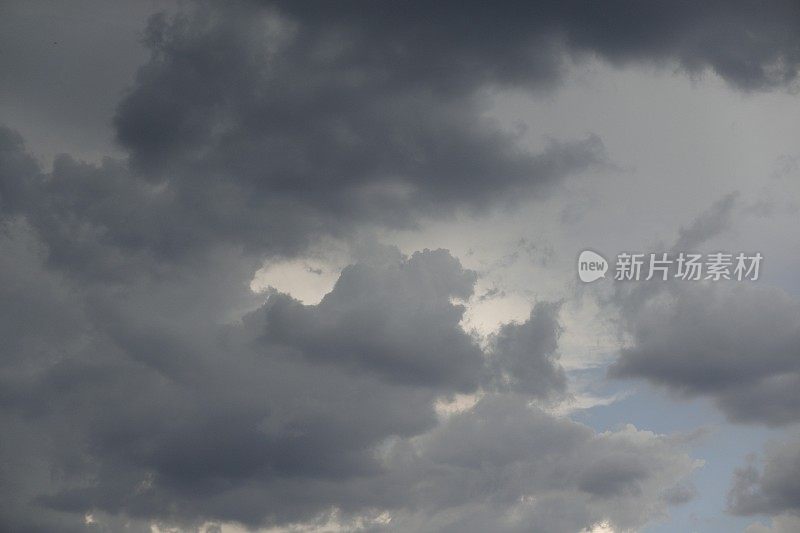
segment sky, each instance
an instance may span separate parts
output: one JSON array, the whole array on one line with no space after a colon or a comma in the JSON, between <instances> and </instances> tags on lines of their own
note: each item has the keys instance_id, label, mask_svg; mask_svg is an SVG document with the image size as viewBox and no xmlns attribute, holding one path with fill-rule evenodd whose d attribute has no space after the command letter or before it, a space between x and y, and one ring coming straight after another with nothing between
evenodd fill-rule
<instances>
[{"instance_id":1,"label":"sky","mask_svg":"<svg viewBox=\"0 0 800 533\"><path fill-rule=\"evenodd\" d=\"M621 0L552 2L172 1L4 1L0 16L0 530L26 532L288 532L789 533L800 531L800 243L796 229L800 220L800 6L791 1L634 2ZM758 279L615 279L621 253L761 254ZM607 261L606 277L587 283L579 278L578 256L589 249Z\"/></svg>"}]
</instances>

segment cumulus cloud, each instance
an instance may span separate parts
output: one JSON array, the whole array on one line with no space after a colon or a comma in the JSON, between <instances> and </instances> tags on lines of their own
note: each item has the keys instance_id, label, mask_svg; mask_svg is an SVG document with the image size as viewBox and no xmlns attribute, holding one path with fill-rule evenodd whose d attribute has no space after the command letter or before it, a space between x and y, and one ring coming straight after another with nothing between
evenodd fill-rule
<instances>
[{"instance_id":1,"label":"cumulus cloud","mask_svg":"<svg viewBox=\"0 0 800 533\"><path fill-rule=\"evenodd\" d=\"M566 378L563 368L552 363L557 356L558 340L562 330L558 320L559 304L542 302L534 307L528 320L522 323L514 323L504 324L490 339L490 359L489 364L493 369L490 375L492 386L504 390L513 390L531 393L540 397L555 396L566 391Z\"/></svg>"},{"instance_id":2,"label":"cumulus cloud","mask_svg":"<svg viewBox=\"0 0 800 533\"><path fill-rule=\"evenodd\" d=\"M397 515L390 528L401 530L447 530L464 520L515 530L546 509L554 532L604 519L639 524L664 512L662 493L692 469L685 451L660 437L632 430L606 435L528 407L528 400L564 394L563 372L557 364L557 306L541 304L524 323L504 326L485 353L459 324L477 277L444 250L418 252L407 258L394 249L377 249L343 271L333 290L315 307L273 291L258 305L247 284L257 265L243 249L217 242L183 267L151 272L160 263L134 246L118 246L119 234L150 222L148 212L116 214L129 201L158 209L144 199L155 193L110 161L100 168L61 158L48 176L25 154L18 137L4 129L2 197L4 214L2 277L14 319L4 323L1 410L4 430L1 523L14 530L113 530L127 524L145 531L153 521L190 528L209 521L234 521L252 526L288 524L320 519L335 510L346 520L362 519L379 510ZM457 392L476 392L481 386L489 396L451 422L440 426L435 402ZM538 473L565 449L575 456L560 459L574 469L565 481L560 472ZM520 396L494 397L501 381L495 374L514 375ZM520 504L538 493L562 510ZM506 509L525 511L513 526L505 523ZM625 451L607 442L616 439L625 445Z\"/></svg>"},{"instance_id":3,"label":"cumulus cloud","mask_svg":"<svg viewBox=\"0 0 800 533\"><path fill-rule=\"evenodd\" d=\"M197 4L174 15L152 16L143 36L150 55L117 108L113 128L128 157L88 164L65 154L44 170L12 130L0 128L0 295L5 318L0 325L0 527L15 531L149 531L152 522L189 529L210 522L236 522L252 527L337 520L385 531L516 531L573 532L603 524L622 529L639 528L694 496L687 477L695 466L680 440L627 426L603 433L540 408L567 396L566 377L558 361L559 303L539 302L525 321L505 324L487 339L478 339L460 326L477 277L446 250L424 250L406 257L394 248L374 250L343 270L334 288L315 306L276 291L253 295L249 283L266 256L298 256L320 237L350 237L367 228L413 228L420 220L546 194L562 180L607 160L599 137L548 141L538 152L527 148L521 136L486 118L486 96L499 87L539 91L556 87L567 61L594 56L618 65L639 62L677 64L692 75L710 69L741 90L791 86L798 68L797 7L778 1L768 10L747 2L661 5L630 2L557 2L496 6L458 3L383 5L353 2ZM796 420L798 306L789 296L762 288L735 294L702 288L696 292L639 293L630 326L635 341L613 368L617 375L645 377L691 395L712 395L733 419L784 423ZM732 505L739 512L790 511L795 504L782 496L786 484L768 465L763 473L743 471ZM718 229L736 201L732 197L680 237L689 244ZM475 404L445 418L435 406L459 394L474 395ZM692 310L700 297L717 315Z\"/></svg>"},{"instance_id":4,"label":"cumulus cloud","mask_svg":"<svg viewBox=\"0 0 800 533\"><path fill-rule=\"evenodd\" d=\"M474 341L459 326L466 307L451 303L452 298L468 299L471 295L477 276L474 272L462 269L458 261L445 250L417 252L404 262L398 256L381 268L363 264L346 267L332 291L316 306L305 306L285 295L273 295L259 317L247 319L263 321L267 338L298 351L317 362L343 365L376 373L391 381L425 383L462 392L472 392L476 387L483 368L482 353Z\"/></svg>"},{"instance_id":5,"label":"cumulus cloud","mask_svg":"<svg viewBox=\"0 0 800 533\"><path fill-rule=\"evenodd\" d=\"M109 262L120 257L119 246L103 238L125 226L93 228L89 220L115 210L102 201L110 191L140 191L125 173L64 160L46 177L20 147L20 138L4 130L3 187L4 222L2 271L4 302L13 302L12 320L3 322L2 423L9 436L3 443L3 526L19 531L115 529L127 520L145 530L153 520L190 527L208 520L238 521L252 526L310 521L335 509L346 517L368 513L375 509L415 509L421 505L415 490L426 485L421 466L409 477L406 467L391 463L386 453L437 427L436 401L457 392L475 392L493 370L484 363L487 356L459 325L465 308L454 301L470 299L477 276L443 250L419 252L407 258L394 249L377 249L343 271L333 290L317 306L308 306L274 291L260 307L247 285L257 265L243 250L217 243L184 268L151 275L153 260ZM541 340L529 334L531 364L554 376L559 372L547 330ZM563 383L543 380L526 388L536 398L563 390ZM131 213L126 219L134 225L147 215Z\"/></svg>"},{"instance_id":6,"label":"cumulus cloud","mask_svg":"<svg viewBox=\"0 0 800 533\"><path fill-rule=\"evenodd\" d=\"M530 400L554 401L564 396L567 386L558 359L558 304L540 303L525 322L503 325L484 347L460 327L465 301L472 298L477 276L444 250L418 252L406 258L393 248L370 247L359 262L344 269L333 289L316 305L303 305L289 295L270 291L263 303L248 288L259 261L243 247L212 241L178 261L162 263L151 249L117 239L151 220L165 206L151 197L161 193L110 160L99 168L61 157L50 174L41 171L12 132L3 129L3 232L2 290L14 304L13 320L4 323L0 416L8 436L0 450L4 465L0 522L18 531L147 529L152 522L191 528L210 522L236 522L252 526L295 524L331 518L396 531L485 529L518 531L535 521L548 531L567 531L603 521L633 527L663 515L675 489L694 467L681 442L631 428L600 435L585 426L541 412ZM436 403L457 393L480 393L483 400L442 423L436 411ZM124 211L128 201L152 212Z\"/></svg>"},{"instance_id":7,"label":"cumulus cloud","mask_svg":"<svg viewBox=\"0 0 800 533\"><path fill-rule=\"evenodd\" d=\"M455 415L433 431L416 439L415 461L406 463L406 468L421 468L429 474L416 478L423 484L414 491L421 499L413 514L400 513L390 529L402 531L529 531L533 522L540 531L580 531L606 521L622 529L638 527L663 513L666 506L665 493L694 468L694 463L672 439L628 427L616 431L597 433L580 424L548 415L513 396L487 396L469 411Z\"/></svg>"},{"instance_id":8,"label":"cumulus cloud","mask_svg":"<svg viewBox=\"0 0 800 533\"><path fill-rule=\"evenodd\" d=\"M4 279L15 279L20 316L56 317L9 331L2 368L2 418L9 437L0 449L4 463L2 524L15 530L80 530L119 525L124 518L143 527L151 521L191 527L210 521L232 521L254 526L307 522L336 513L345 521L385 512L394 517L385 529L447 531L472 522L497 531L521 531L534 519L549 531L566 531L602 520L633 527L662 515L671 499L669 490L691 472L694 465L680 442L632 428L599 434L580 424L546 414L528 402L562 389L560 379L536 381L516 388L529 394L500 394L489 389L475 406L440 423L435 410L437 400L459 391L475 391L493 366L484 363L490 358L458 325L463 308L451 299L471 297L475 276L445 251L423 251L406 258L395 251L345 269L333 290L316 306L304 306L287 295L270 292L267 302L234 323L221 323L218 307L203 303L199 312L190 311L198 302L213 301L218 284L227 284L219 269L119 288L102 284L93 286L50 269L30 227L21 222L9 225L3 246L19 252L1 262ZM520 365L524 343L530 343L529 363L550 378L561 374L554 357L552 306L536 309L529 322L508 326L498 334L512 344L514 357L494 356ZM191 309L175 315L176 302Z\"/></svg>"}]
</instances>

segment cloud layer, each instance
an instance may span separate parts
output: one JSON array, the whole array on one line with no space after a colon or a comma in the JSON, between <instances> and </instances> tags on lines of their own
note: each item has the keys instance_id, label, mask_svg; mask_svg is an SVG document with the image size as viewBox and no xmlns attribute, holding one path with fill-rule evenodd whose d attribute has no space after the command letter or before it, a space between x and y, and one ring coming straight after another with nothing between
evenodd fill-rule
<instances>
[{"instance_id":1,"label":"cloud layer","mask_svg":"<svg viewBox=\"0 0 800 533\"><path fill-rule=\"evenodd\" d=\"M29 228L22 222L10 225L3 245L18 252L2 264L4 280L12 280L19 324L9 324L2 376L2 423L11 436L1 450L4 469L2 523L15 530L82 530L85 514L112 517L106 525L121 516L144 527L153 520L190 527L208 521L238 521L251 526L305 522L335 513L343 520L365 520L382 512L394 517L385 529L442 531L460 529L526 530L534 515L545 531L564 531L606 520L634 527L662 514L671 500L669 493L695 466L680 442L632 428L601 434L569 420L556 418L528 404L531 398L555 398L564 393L563 372L555 361L556 305L539 305L526 323L505 326L486 354L458 325L463 308L450 299L471 297L475 277L444 250L419 252L408 258L390 252L345 269L333 290L317 306L305 306L283 294L271 293L264 304L228 326L210 313L221 309L207 304L196 312L186 311L199 302L211 301L224 281L218 265L207 272L127 286L89 285L50 270ZM482 382L485 396L476 405L442 422L435 413L436 402L457 392L476 392ZM518 394L495 392L493 374L518 368L523 362L538 370Z\"/></svg>"},{"instance_id":2,"label":"cloud layer","mask_svg":"<svg viewBox=\"0 0 800 533\"><path fill-rule=\"evenodd\" d=\"M471 2L385 4L346 2L195 3L172 16L153 15L142 36L150 55L117 107L112 125L127 158L90 164L65 154L43 169L13 130L0 127L0 303L4 318L0 323L0 528L21 532L150 530L152 522L190 529L208 522L238 522L254 528L336 520L347 527L391 531L515 531L575 532L604 522L622 530L642 527L694 496L686 480L696 465L680 439L625 426L603 433L543 409L568 398L566 373L559 363L560 303L538 302L524 321L506 323L486 339L464 331L461 324L478 276L445 250L422 250L406 257L396 249L378 247L343 270L332 290L315 306L276 291L253 295L248 284L266 257L300 256L322 237L353 239L376 228L413 228L426 218L479 212L548 194L568 177L607 163L604 145L598 136L546 141L536 150L522 132L506 129L488 117L487 99L497 90L549 91L557 87L568 64L595 57L613 64L674 65L693 76L710 70L744 91L792 88L800 61L797 5L791 2L755 3L526 2L497 7ZM797 421L799 307L795 300L773 289L681 291L671 286L619 300L634 342L612 369L618 375L642 377L687 394L712 396L733 420L782 424ZM784 449L770 453L764 471L741 470L731 497L735 512L793 512L792 485L776 465L797 459ZM732 197L681 236L683 246L698 242L731 210ZM470 400L449 416L436 407L465 396Z\"/></svg>"}]
</instances>

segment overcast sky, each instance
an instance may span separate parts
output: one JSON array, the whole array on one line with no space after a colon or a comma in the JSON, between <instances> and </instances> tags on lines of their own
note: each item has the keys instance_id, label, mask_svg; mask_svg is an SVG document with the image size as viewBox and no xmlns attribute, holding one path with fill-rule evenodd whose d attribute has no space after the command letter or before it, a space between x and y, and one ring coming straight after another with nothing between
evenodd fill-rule
<instances>
[{"instance_id":1,"label":"overcast sky","mask_svg":"<svg viewBox=\"0 0 800 533\"><path fill-rule=\"evenodd\" d=\"M43 1L4 1L0 17L0 530L17 532L538 532L545 533L700 532L790 533L800 531L800 414L800 145L800 5L793 1L718 1L367 2ZM762 254L758 280L613 280L616 256L628 252ZM576 259L583 249L598 252L611 263L605 279L581 283Z\"/></svg>"}]
</instances>

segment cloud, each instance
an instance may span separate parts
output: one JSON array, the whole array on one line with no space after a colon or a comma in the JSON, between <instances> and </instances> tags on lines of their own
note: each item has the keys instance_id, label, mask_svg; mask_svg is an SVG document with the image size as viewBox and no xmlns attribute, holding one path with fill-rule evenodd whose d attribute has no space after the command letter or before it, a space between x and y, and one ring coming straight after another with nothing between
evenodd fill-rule
<instances>
[{"instance_id":1,"label":"cloud","mask_svg":"<svg viewBox=\"0 0 800 533\"><path fill-rule=\"evenodd\" d=\"M619 310L622 330L630 339L609 369L609 376L620 378L643 378L684 397L710 397L731 421L779 426L798 421L800 370L796 355L800 350L800 301L783 290L758 283L747 285L732 283L682 282L672 280L661 283L645 283L637 285L618 284L608 304ZM734 193L718 201L689 225L681 229L673 250L695 251L706 241L727 229L740 204Z\"/></svg>"},{"instance_id":2,"label":"cloud","mask_svg":"<svg viewBox=\"0 0 800 533\"><path fill-rule=\"evenodd\" d=\"M490 86L547 87L557 83L565 54L596 54L614 63L676 60L692 73L710 67L735 85L752 90L792 82L797 71L796 9L777 1L773 10L757 9L746 2L733 6L651 5L623 2L556 2L498 10L475 5L442 4L434 8L415 2L398 11L348 2L328 6L293 3L263 4L239 2L222 7L200 2L193 12L153 16L144 37L152 58L139 70L135 84L119 105L115 119L118 140L129 151L134 168L166 182L177 203L190 205L213 228L240 226L244 216L261 231L236 233L246 244L290 253L315 234L345 232L353 222L412 227L418 215L439 214L457 207L480 208L495 200L544 192L561 178L604 160L602 145L596 137L574 142L554 142L539 155L523 150L515 136L483 117L483 93ZM286 238L276 235L278 228L294 228Z\"/></svg>"},{"instance_id":3,"label":"cloud","mask_svg":"<svg viewBox=\"0 0 800 533\"><path fill-rule=\"evenodd\" d=\"M139 71L135 85L120 103L114 120L119 141L129 151L132 167L167 187L177 203L190 205L196 216L195 225L206 218L209 229L252 227L219 237L236 238L251 247L281 253L294 253L316 235L345 235L355 224L413 228L420 216L445 214L458 208L483 209L497 201L544 193L562 178L604 161L602 142L595 136L572 142L553 141L538 155L525 149L515 132L507 132L484 116L485 103L467 77L469 90L443 91L436 84L446 72L420 79L402 79L405 68L383 53L356 30L339 23L298 19L275 8L239 3L222 7L202 3L196 10L170 18L155 15L148 27L145 40L152 57Z\"/></svg>"},{"instance_id":4,"label":"cloud","mask_svg":"<svg viewBox=\"0 0 800 533\"><path fill-rule=\"evenodd\" d=\"M539 303L525 322L503 325L483 349L460 326L466 300L472 298L477 276L444 250L422 251L406 257L391 247L370 246L359 252L360 261L344 269L332 290L315 306L271 290L263 303L248 288L258 263L248 249L212 238L175 261L165 261L140 238L203 229L178 225L162 231L158 222L176 221L160 186L138 180L114 160L97 167L63 157L45 174L25 152L19 136L2 129L3 250L0 274L15 318L4 324L0 417L9 436L0 450L4 463L0 520L4 527L22 531L114 529L126 524L146 531L152 522L191 528L209 521L242 523L251 526L304 523L336 516L360 524L385 511L394 517L384 529L401 531L466 529L521 530L534 521L555 532L603 521L637 526L662 515L670 503L669 490L692 472L693 464L680 443L632 428L604 434L533 408L531 401L556 401L565 395L564 373L558 362L558 304ZM435 409L440 399L481 391L478 404L442 422Z\"/></svg>"},{"instance_id":5,"label":"cloud","mask_svg":"<svg viewBox=\"0 0 800 533\"><path fill-rule=\"evenodd\" d=\"M466 270L445 250L427 251L414 254L405 262L398 258L380 268L368 265L353 265L344 270L332 291L317 306L305 306L287 296L277 295L271 297L261 316L247 319L264 321L267 338L292 348L321 364L331 363L360 368L382 375L385 379L402 382L427 383L464 392L474 392L483 366L482 353L475 343L459 326L465 307L451 303L450 298L470 298L478 274Z\"/></svg>"},{"instance_id":6,"label":"cloud","mask_svg":"<svg viewBox=\"0 0 800 533\"><path fill-rule=\"evenodd\" d=\"M170 18L163 14L152 17L143 37L151 55L117 109L114 121L118 141L128 151L133 170L163 187L160 199L170 205L171 228L193 227L192 233L152 243L153 235L137 234L137 245L159 255L178 255L208 239L234 241L251 249L272 254L295 255L320 236L344 236L365 225L411 228L424 216L442 216L459 209L482 210L496 203L545 194L564 178L607 161L601 140L592 134L581 140L552 141L537 154L524 147L518 133L507 131L486 117L487 94L499 87L539 90L557 86L567 58L599 57L615 64L676 62L693 75L710 68L734 85L747 90L781 87L794 81L799 60L795 27L800 14L791 2L775 2L770 10L742 2L731 5L674 3L655 6L623 1L597 3L576 1L516 5L503 10L445 2L435 8L414 2L399 10L346 2L330 6L292 2L212 4L200 2Z\"/></svg>"},{"instance_id":7,"label":"cloud","mask_svg":"<svg viewBox=\"0 0 800 533\"><path fill-rule=\"evenodd\" d=\"M672 248L676 251L690 251L711 238L722 233L731 228L736 211L740 206L739 193L733 192L725 195L710 206L706 211L702 213L687 226L680 228L677 239Z\"/></svg>"},{"instance_id":8,"label":"cloud","mask_svg":"<svg viewBox=\"0 0 800 533\"><path fill-rule=\"evenodd\" d=\"M597 433L580 424L548 415L513 396L487 396L468 411L455 415L433 431L416 439L416 461L407 460L406 468L422 468L429 475L419 476L415 493L422 499L414 514L400 513L388 529L394 531L529 531L532 523L542 532L579 531L606 520L621 529L635 528L665 511L664 491L693 469L693 462L668 438L637 430L631 426L613 432Z\"/></svg>"},{"instance_id":9,"label":"cloud","mask_svg":"<svg viewBox=\"0 0 800 533\"><path fill-rule=\"evenodd\" d=\"M3 467L1 524L16 531L113 529L126 520L144 530L151 521L188 528L210 521L238 522L252 526L309 522L336 512L345 522L388 512L395 518L384 529L446 531L474 521L496 530L516 531L540 517L552 532L608 519L620 524L641 524L665 512L668 490L691 472L692 462L679 442L631 428L604 434L530 406L531 398L546 398L563 390L554 350L555 306L539 306L529 322L508 326L497 335L513 344L515 356L495 356L498 362L520 364L526 342L530 364L551 378L514 387L529 394L498 393L489 388L475 406L442 422L436 415L436 401L460 391L475 391L494 368L484 363L494 352L483 352L458 325L463 308L451 299L471 297L476 277L445 251L422 251L408 257L386 250L344 270L332 291L316 306L304 306L287 295L269 292L267 301L235 322L223 322L232 301L241 301L247 289L240 272L228 270L237 258L224 254L206 268L124 284L91 283L51 268L31 226L21 221L7 224L2 247L15 251L0 262L3 279L15 280L13 296L20 320L4 339L0 417L9 436L0 449ZM96 524L84 523L89 512Z\"/></svg>"},{"instance_id":10,"label":"cloud","mask_svg":"<svg viewBox=\"0 0 800 533\"><path fill-rule=\"evenodd\" d=\"M494 368L490 376L493 386L503 390L513 390L530 393L542 397L563 395L566 389L566 377L563 368L554 364L558 342L562 329L558 321L559 304L539 302L532 310L529 319L522 323L505 323L490 339L490 356L489 365Z\"/></svg>"},{"instance_id":11,"label":"cloud","mask_svg":"<svg viewBox=\"0 0 800 533\"><path fill-rule=\"evenodd\" d=\"M640 377L690 397L710 396L729 418L738 422L752 422L780 425L797 421L800 398L797 393L800 373L796 355L800 349L800 306L795 299L777 288L716 285L698 285L687 288L674 287L655 296L639 307L635 317L631 317L630 331L633 337L631 346L623 349L610 371L614 377Z\"/></svg>"},{"instance_id":12,"label":"cloud","mask_svg":"<svg viewBox=\"0 0 800 533\"><path fill-rule=\"evenodd\" d=\"M728 507L731 512L740 515L765 514L775 516L775 530L782 531L785 524L791 524L793 519L780 517L781 513L796 515L800 510L800 491L797 483L800 478L800 443L796 437L768 444L763 459L763 468L759 469L753 456L748 464L735 471L728 495Z\"/></svg>"},{"instance_id":13,"label":"cloud","mask_svg":"<svg viewBox=\"0 0 800 533\"><path fill-rule=\"evenodd\" d=\"M329 6L306 2L277 2L278 8L298 23L316 31L331 29L355 44L368 41L372 47L353 50L365 65L390 63L394 66L385 76L395 83L434 83L444 89L458 91L471 84L487 82L525 86L553 83L561 72L561 52L595 54L614 64L646 61L661 62L673 59L690 73L710 68L734 85L747 89L769 88L791 82L796 76L798 64L796 28L800 14L796 5L788 1L769 2L767 7L746 1L730 3L712 2L699 5L681 2L646 4L621 0L599 4L589 1L578 0L565 2L550 1L533 5L521 2L502 10L482 5L445 2L433 8L419 1L400 9L384 9L351 1Z\"/></svg>"},{"instance_id":14,"label":"cloud","mask_svg":"<svg viewBox=\"0 0 800 533\"><path fill-rule=\"evenodd\" d=\"M765 526L761 524L752 524L745 529L745 533L792 533L796 531L800 528L800 517L789 515L783 515L772 518L771 526Z\"/></svg>"},{"instance_id":15,"label":"cloud","mask_svg":"<svg viewBox=\"0 0 800 533\"><path fill-rule=\"evenodd\" d=\"M315 306L276 291L255 296L248 286L266 256L299 256L322 236L347 238L377 228L412 228L423 220L545 195L567 177L607 161L599 137L549 141L537 152L487 117L487 95L499 88L546 90L557 86L567 62L595 56L615 64L674 63L693 75L711 69L740 90L788 88L795 80L798 61L796 6L776 1L772 10L744 3L654 5L629 2L550 2L498 8L460 3L391 7L349 2L214 5L200 2L172 17L154 15L143 36L151 56L116 109L114 132L129 158L91 164L63 154L45 171L12 130L0 128L0 292L4 315L0 345L0 527L16 531L149 530L152 523L192 528L210 521L270 526L336 520L391 531L527 531L533 523L544 532L576 531L602 524L621 529L642 527L694 494L686 479L695 465L679 440L628 427L601 433L537 407L566 397L565 373L559 362L559 303L539 302L524 322L504 324L484 343L461 329L465 302L472 298L476 276L445 250L424 250L406 257L393 248L373 249L345 268L333 289ZM618 375L643 377L687 394L712 396L733 419L781 424L796 420L798 304L783 293L758 288L738 293L702 288L637 294L637 313L626 316L635 341L613 368ZM790 509L770 467L744 476L758 491L735 496L735 509ZM735 204L733 196L709 216L681 233L685 245L717 232ZM477 403L448 417L437 416L436 405L459 394L475 395Z\"/></svg>"}]
</instances>

